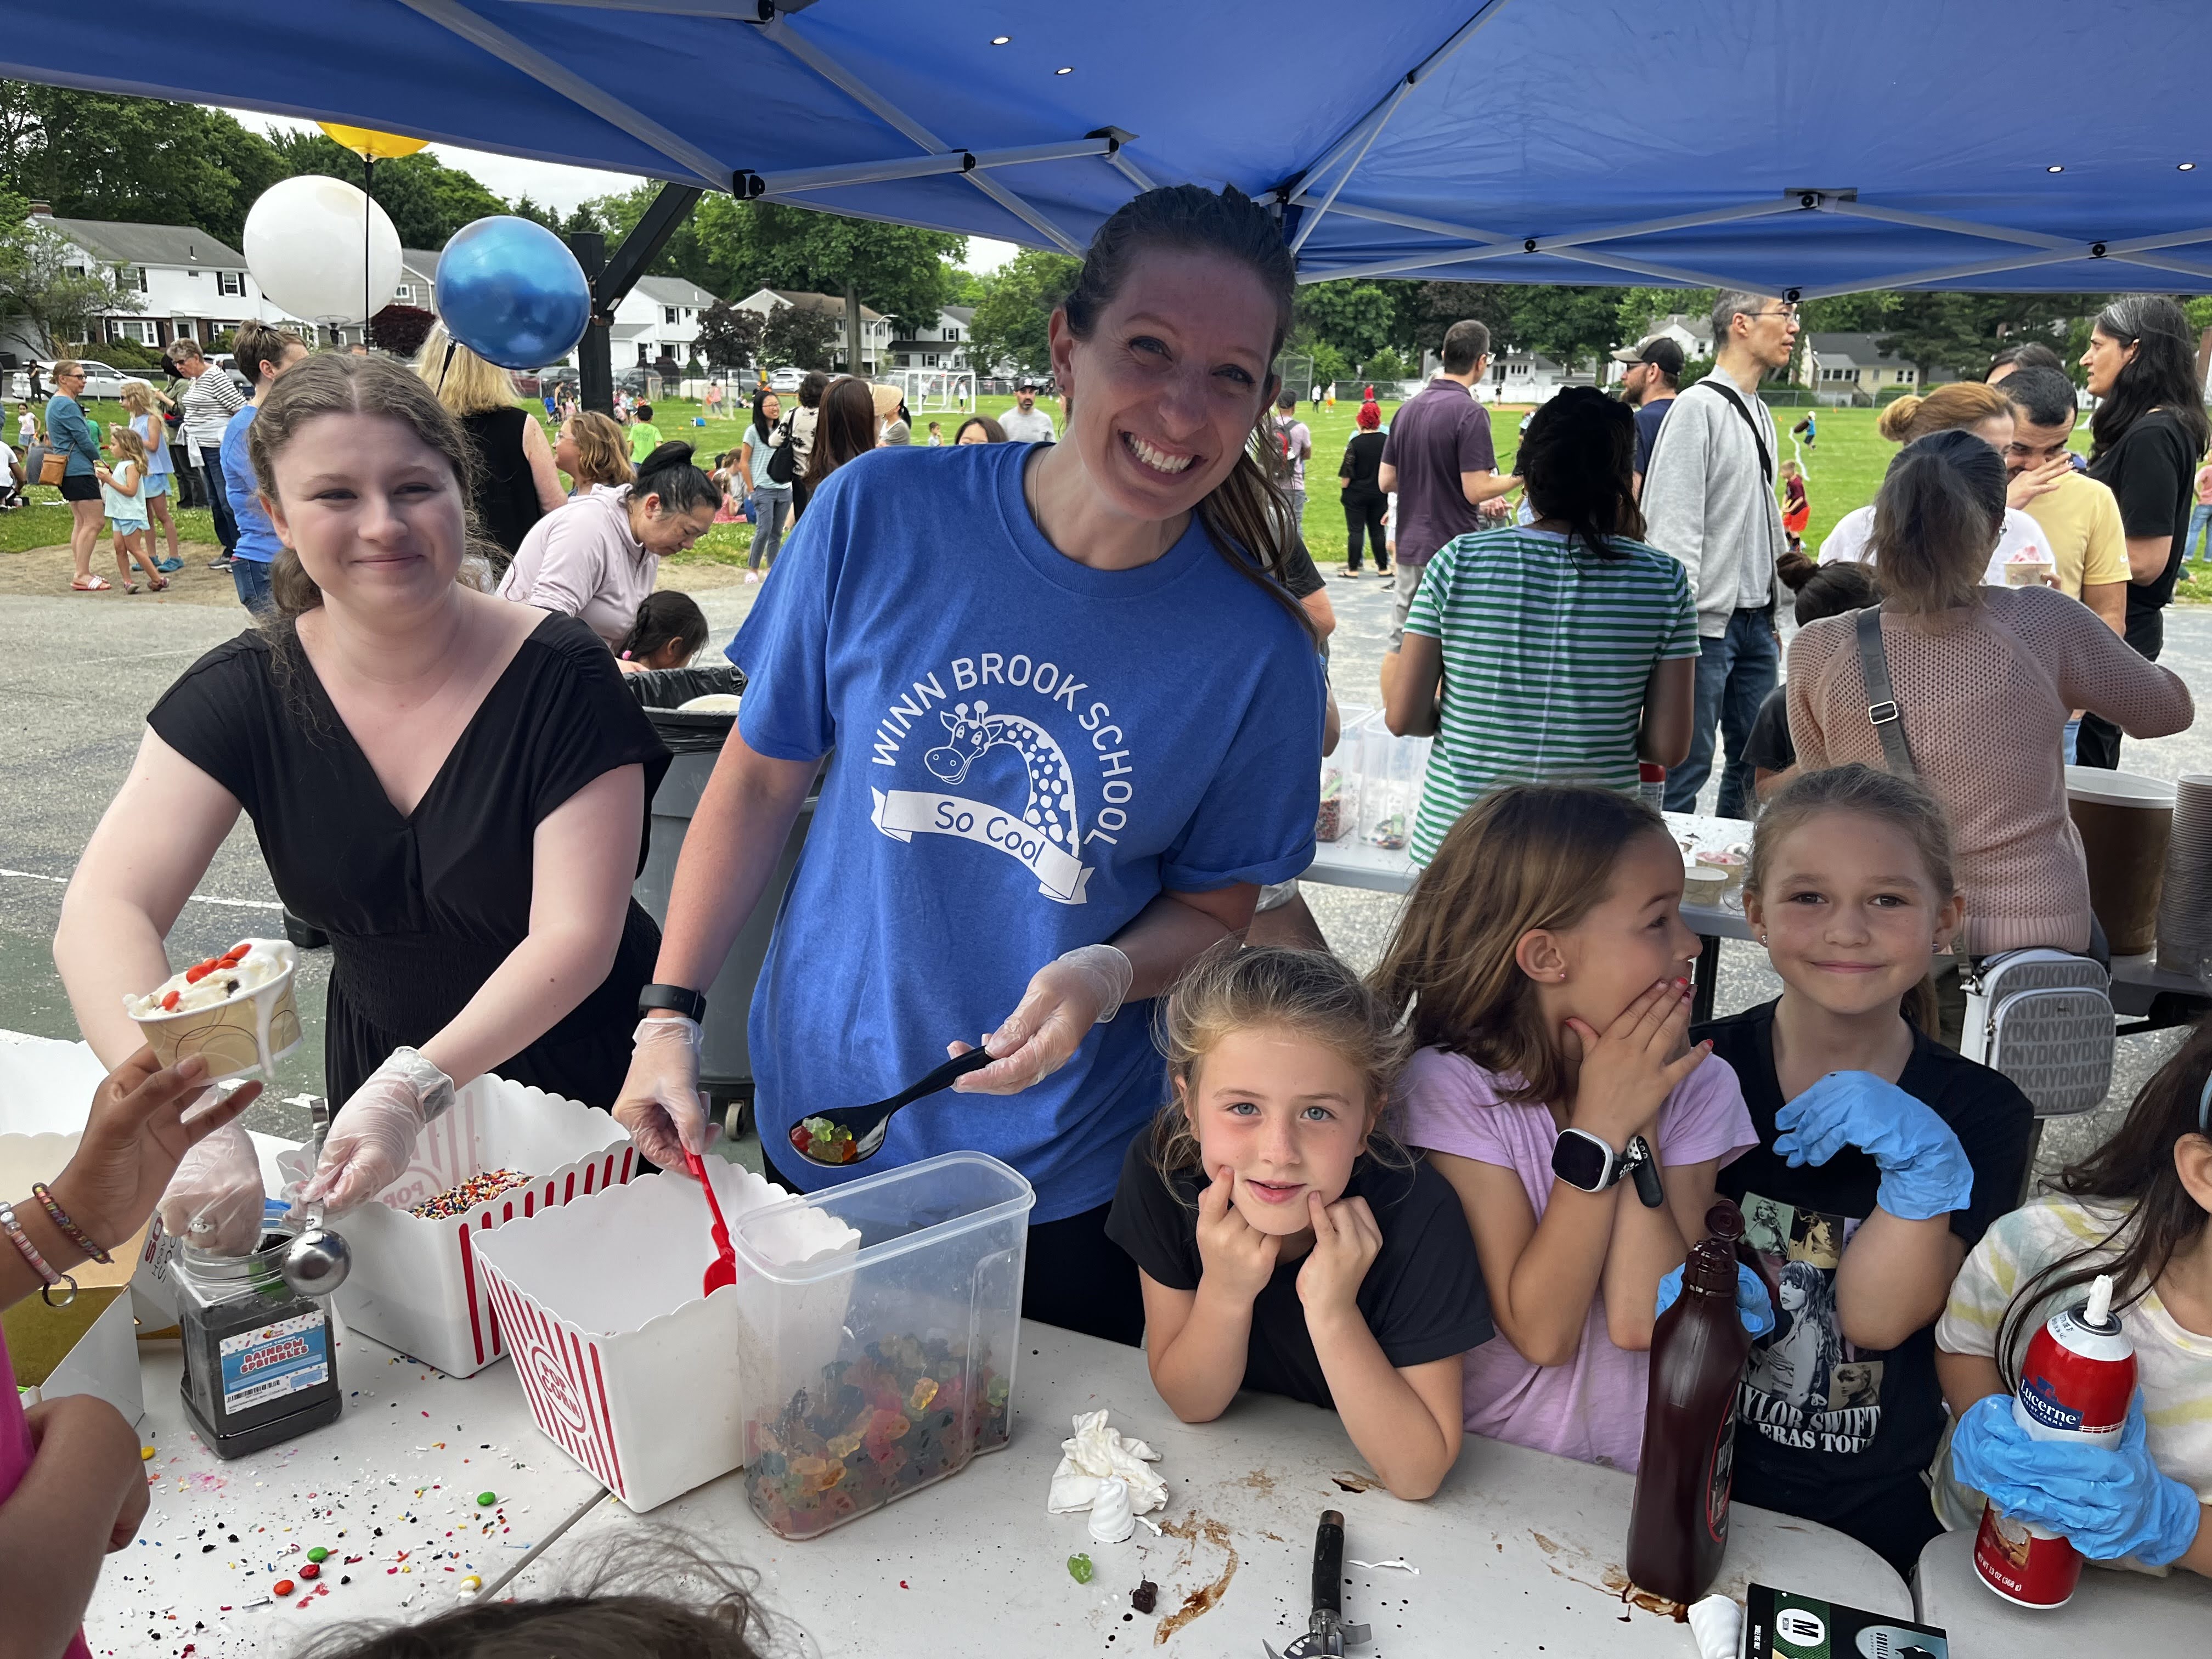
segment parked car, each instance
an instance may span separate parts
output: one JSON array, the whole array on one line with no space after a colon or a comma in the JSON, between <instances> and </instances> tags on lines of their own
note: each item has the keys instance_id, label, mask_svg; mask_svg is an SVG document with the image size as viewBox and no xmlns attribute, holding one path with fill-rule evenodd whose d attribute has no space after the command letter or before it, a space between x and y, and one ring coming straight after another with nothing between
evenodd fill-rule
<instances>
[{"instance_id":1,"label":"parked car","mask_svg":"<svg viewBox=\"0 0 2212 1659\"><path fill-rule=\"evenodd\" d=\"M143 376L131 376L108 365L90 359L78 359L87 371L87 380L82 395L88 398L115 399L120 396L122 383L127 378L146 378ZM28 370L16 370L9 376L9 397L17 399L27 398L30 394ZM41 360L38 363L43 389L50 394L53 392L53 360Z\"/></svg>"},{"instance_id":2,"label":"parked car","mask_svg":"<svg viewBox=\"0 0 2212 1659\"><path fill-rule=\"evenodd\" d=\"M793 368L783 368L774 370L768 378L770 389L781 394L791 394L798 392L805 377L804 372Z\"/></svg>"}]
</instances>

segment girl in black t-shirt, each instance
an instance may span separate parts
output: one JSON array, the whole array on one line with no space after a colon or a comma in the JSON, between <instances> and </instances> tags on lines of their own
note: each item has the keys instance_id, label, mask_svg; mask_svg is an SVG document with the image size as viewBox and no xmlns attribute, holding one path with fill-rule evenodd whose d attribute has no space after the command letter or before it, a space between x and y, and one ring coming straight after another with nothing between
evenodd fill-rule
<instances>
[{"instance_id":1,"label":"girl in black t-shirt","mask_svg":"<svg viewBox=\"0 0 2212 1659\"><path fill-rule=\"evenodd\" d=\"M1942 1047L1908 1021L1904 1005L1919 996L1930 954L1948 949L1963 916L1942 811L1920 785L1854 764L1801 776L1775 793L1759 819L1744 890L1746 915L1786 987L1779 1000L1697 1030L1737 1073L1760 1145L1721 1170L1717 1188L1741 1206L1778 1315L1775 1329L1755 1346L1741 1391L1734 1496L1844 1530L1907 1571L1940 1528L1921 1477L1940 1442L1945 1418L1934 1364L1933 1328L1965 1254L2015 1200L2025 1172L2031 1107L2009 1080Z\"/></svg>"},{"instance_id":2,"label":"girl in black t-shirt","mask_svg":"<svg viewBox=\"0 0 2212 1659\"><path fill-rule=\"evenodd\" d=\"M1462 1437L1462 1355L1492 1334L1482 1277L1462 1207L1449 1184L1376 1130L1404 1048L1370 993L1350 970L1324 952L1240 948L1231 940L1197 960L1162 1003L1160 1028L1176 1097L1129 1150L1106 1230L1140 1267L1151 1374L1163 1397L1185 1422L1212 1421L1247 1387L1337 1409L1358 1449L1395 1495L1416 1500L1433 1494L1456 1458Z\"/></svg>"}]
</instances>

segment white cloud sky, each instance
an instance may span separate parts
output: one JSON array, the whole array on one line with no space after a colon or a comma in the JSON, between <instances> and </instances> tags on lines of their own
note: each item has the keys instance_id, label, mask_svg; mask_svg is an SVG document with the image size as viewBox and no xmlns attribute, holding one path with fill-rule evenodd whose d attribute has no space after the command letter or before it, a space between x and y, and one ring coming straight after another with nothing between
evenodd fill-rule
<instances>
[{"instance_id":1,"label":"white cloud sky","mask_svg":"<svg viewBox=\"0 0 2212 1659\"><path fill-rule=\"evenodd\" d=\"M446 164L471 173L492 191L510 202L524 195L565 216L586 199L630 189L641 180L630 175L478 151L434 143L428 148ZM980 273L997 269L1018 251L1013 243L970 236L965 269ZM228 112L251 130L316 131L314 123L243 110Z\"/></svg>"}]
</instances>

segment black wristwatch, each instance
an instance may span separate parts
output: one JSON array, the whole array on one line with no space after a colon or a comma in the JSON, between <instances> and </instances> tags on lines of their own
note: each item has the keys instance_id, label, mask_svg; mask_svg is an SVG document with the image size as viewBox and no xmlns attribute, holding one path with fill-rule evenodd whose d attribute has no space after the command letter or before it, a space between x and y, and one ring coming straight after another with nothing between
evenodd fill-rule
<instances>
[{"instance_id":1,"label":"black wristwatch","mask_svg":"<svg viewBox=\"0 0 2212 1659\"><path fill-rule=\"evenodd\" d=\"M696 1022L702 1021L708 1001L702 993L687 988L665 984L648 984L641 990L637 1006L641 1014L662 1010L677 1012Z\"/></svg>"},{"instance_id":2,"label":"black wristwatch","mask_svg":"<svg viewBox=\"0 0 2212 1659\"><path fill-rule=\"evenodd\" d=\"M1625 1150L1617 1155L1606 1141L1588 1131L1571 1127L1562 1131L1555 1143L1551 1164L1557 1178L1581 1190L1596 1194L1608 1190L1624 1179L1634 1177L1640 1200L1646 1207L1657 1208L1665 1200L1651 1148L1640 1134L1631 1138Z\"/></svg>"}]
</instances>

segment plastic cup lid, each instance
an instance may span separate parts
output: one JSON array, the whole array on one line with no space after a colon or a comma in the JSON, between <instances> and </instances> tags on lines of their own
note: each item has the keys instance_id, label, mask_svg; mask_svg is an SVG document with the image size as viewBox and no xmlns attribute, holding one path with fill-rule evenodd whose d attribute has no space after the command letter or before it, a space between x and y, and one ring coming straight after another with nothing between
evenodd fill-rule
<instances>
[{"instance_id":1,"label":"plastic cup lid","mask_svg":"<svg viewBox=\"0 0 2212 1659\"><path fill-rule=\"evenodd\" d=\"M2124 806L2170 807L2177 805L2178 793L2174 782L2128 772L2081 766L2066 767L2066 782L2069 799Z\"/></svg>"}]
</instances>

